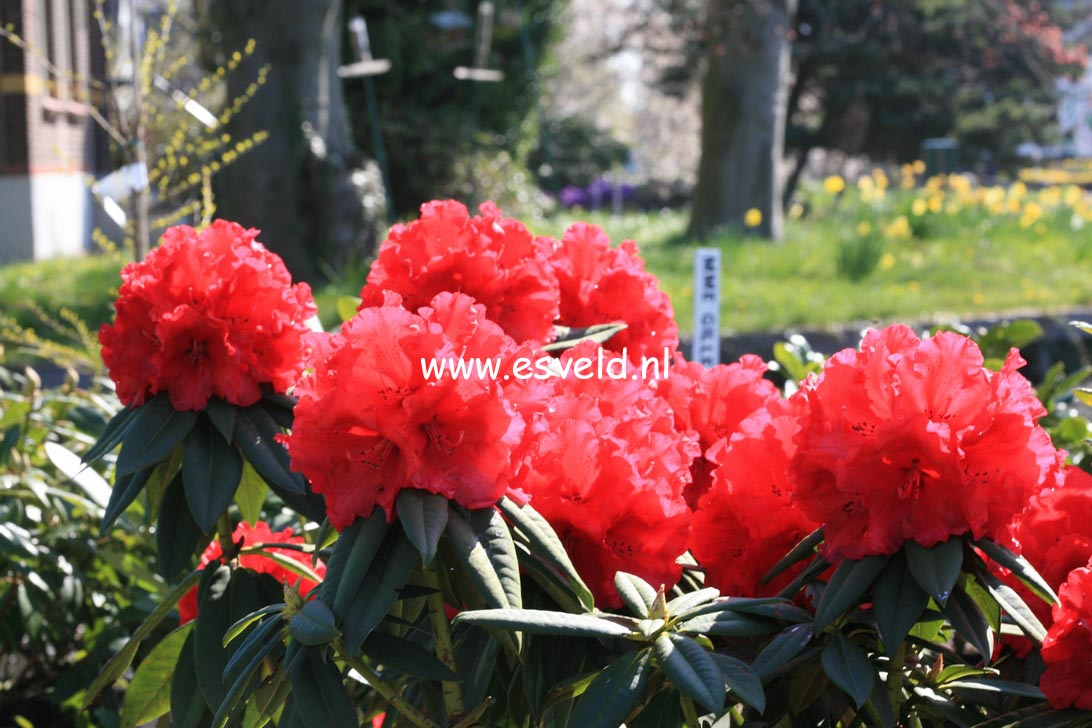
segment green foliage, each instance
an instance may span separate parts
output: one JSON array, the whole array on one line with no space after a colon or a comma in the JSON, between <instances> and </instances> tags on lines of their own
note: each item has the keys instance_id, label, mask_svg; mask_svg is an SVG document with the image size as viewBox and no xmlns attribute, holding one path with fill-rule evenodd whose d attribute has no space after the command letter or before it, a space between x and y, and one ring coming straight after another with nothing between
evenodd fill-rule
<instances>
[{"instance_id":1,"label":"green foliage","mask_svg":"<svg viewBox=\"0 0 1092 728\"><path fill-rule=\"evenodd\" d=\"M78 725L88 725L123 709L120 694L109 694L90 712L77 714L96 676L109 669L112 645L142 631L147 635L163 634L156 619L148 627L139 627L148 615L165 614L171 607L153 611L157 604L166 602L170 587L147 566L154 560L154 541L137 517L115 538L101 540L95 537L111 492L107 480L113 475L113 463L105 460L93 469L83 467L79 458L104 431L118 404L98 383L92 390L77 388L72 380L59 389L42 389L36 373L21 374L0 366L0 578L0 654L7 656L0 669L0 714L10 715L43 710L55 720L63 714ZM139 638L127 654L130 661L141 653ZM112 670L121 678L125 666Z\"/></svg>"},{"instance_id":2,"label":"green foliage","mask_svg":"<svg viewBox=\"0 0 1092 728\"><path fill-rule=\"evenodd\" d=\"M362 13L367 22L374 56L391 60L391 71L373 79L387 148L399 151L390 158L392 197L399 214L413 214L421 203L453 192L469 203L492 198L502 203L512 199L527 204L518 196L535 194L530 173L519 169L531 126L523 124L535 113L538 101L538 66L556 22L559 4L550 0L527 0L518 4L497 3L489 65L505 71L502 83L483 83L457 80L452 73L456 67L474 65L474 28L444 31L429 20L434 14L459 9L474 23L476 4L455 5L437 0L405 4L371 0L346 0L344 17ZM345 92L359 148L372 153L363 84L358 79L345 83ZM346 35L345 61L351 60L352 45ZM501 151L508 155L508 163L499 163Z\"/></svg>"}]
</instances>

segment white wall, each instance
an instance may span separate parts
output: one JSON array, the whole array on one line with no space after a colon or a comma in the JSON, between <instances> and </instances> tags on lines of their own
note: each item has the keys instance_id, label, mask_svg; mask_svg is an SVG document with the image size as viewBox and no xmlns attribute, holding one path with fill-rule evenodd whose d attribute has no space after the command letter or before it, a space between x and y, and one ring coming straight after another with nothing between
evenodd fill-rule
<instances>
[{"instance_id":1,"label":"white wall","mask_svg":"<svg viewBox=\"0 0 1092 728\"><path fill-rule=\"evenodd\" d=\"M83 173L51 173L28 176L0 176L0 263L78 255L84 254L89 248L92 227L91 214L91 198Z\"/></svg>"}]
</instances>

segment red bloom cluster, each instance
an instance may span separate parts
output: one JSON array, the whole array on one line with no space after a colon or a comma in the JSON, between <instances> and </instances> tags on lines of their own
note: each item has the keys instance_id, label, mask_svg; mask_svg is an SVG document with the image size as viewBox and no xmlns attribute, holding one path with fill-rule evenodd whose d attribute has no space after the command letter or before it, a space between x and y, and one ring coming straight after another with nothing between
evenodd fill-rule
<instances>
[{"instance_id":1,"label":"red bloom cluster","mask_svg":"<svg viewBox=\"0 0 1092 728\"><path fill-rule=\"evenodd\" d=\"M762 377L768 368L758 356L745 355L736 363L707 368L698 362L688 362L677 353L669 377L656 381L657 391L666 398L674 411L676 426L680 431L695 431L703 453L692 464L692 483L683 494L691 508L696 508L699 499L711 487L714 464L709 457L709 449L719 441L737 432L745 418L757 416L769 417L769 405L781 399L777 386Z\"/></svg>"},{"instance_id":2,"label":"red bloom cluster","mask_svg":"<svg viewBox=\"0 0 1092 728\"><path fill-rule=\"evenodd\" d=\"M283 583L295 584L299 582L299 593L305 597L317 584L313 581L299 576L282 565L260 553L242 555L239 559L240 566L258 573L269 574ZM252 527L242 521L233 532L233 542L247 546L275 543L302 544L306 541L301 537L295 536L290 528L273 533L266 522L259 521ZM180 624L185 624L197 617L198 603L198 589L195 585L179 601ZM305 565L311 568L311 556L298 550L273 548L268 550ZM221 557L223 553L219 541L213 540L206 549L201 558L199 566L204 567ZM326 565L319 561L312 570L319 576L325 576Z\"/></svg>"},{"instance_id":3,"label":"red bloom cluster","mask_svg":"<svg viewBox=\"0 0 1092 728\"><path fill-rule=\"evenodd\" d=\"M520 221L503 217L494 203L482 204L480 216L471 217L463 204L449 200L426 203L421 209L421 218L405 225L395 225L380 250L361 292L362 308L383 305L385 290L401 294L410 311L427 305L436 294L447 291L466 293L484 305L488 316L517 341L546 342L552 338L552 326L558 314L558 285L549 260L552 243L548 238L534 238Z\"/></svg>"},{"instance_id":4,"label":"red bloom cluster","mask_svg":"<svg viewBox=\"0 0 1092 728\"><path fill-rule=\"evenodd\" d=\"M805 385L798 395L806 402L795 454L790 465L794 501L813 519L825 525L824 554L831 560L895 553L908 539L928 547L961 533L996 537L1048 479L1056 466L1056 451L1047 434L1036 422L1046 412L1029 383L1016 370L1025 363L1013 349L999 373L984 369L982 353L969 338L946 332L921 341L908 327L897 325L865 335L860 351L846 350L832 356L821 376Z\"/></svg>"},{"instance_id":5,"label":"red bloom cluster","mask_svg":"<svg viewBox=\"0 0 1092 728\"><path fill-rule=\"evenodd\" d=\"M1092 673L1089 669L1089 656L1092 652L1092 565L1073 569L1059 591L1059 603L1053 607L1053 622L1043 643L1041 653L1046 669L1040 680L1040 687L1052 705L1057 708L1074 707L1085 710L1092 710Z\"/></svg>"},{"instance_id":6,"label":"red bloom cluster","mask_svg":"<svg viewBox=\"0 0 1092 728\"><path fill-rule=\"evenodd\" d=\"M1065 466L1055 487L1049 487L1033 497L1025 511L1015 518L1009 529L1007 544L1027 559L1053 589L1057 590L1073 569L1084 567L1092 557L1092 520L1088 516L1092 511L1092 476L1077 467ZM1051 610L1049 605L1014 578L1008 578L1009 582L1046 626L1051 624Z\"/></svg>"},{"instance_id":7,"label":"red bloom cluster","mask_svg":"<svg viewBox=\"0 0 1092 728\"><path fill-rule=\"evenodd\" d=\"M506 492L512 467L511 456L522 435L523 423L495 380L477 377L426 378L425 362L482 354L497 355L500 348L516 346L497 325L486 318L484 307L463 294L440 294L415 314L401 307L396 296L387 298L386 305L365 309L317 346L312 375L303 378L294 390L298 397L292 434L284 439L292 458L292 467L310 478L316 492L324 494L331 523L339 529L348 526L357 516L368 517L379 504L393 521L395 497L402 488L416 488L443 495L471 509L491 506Z\"/></svg>"},{"instance_id":8,"label":"red bloom cluster","mask_svg":"<svg viewBox=\"0 0 1092 728\"><path fill-rule=\"evenodd\" d=\"M200 233L186 225L167 229L160 246L144 260L124 267L114 323L102 326L98 335L104 360L123 404L138 406L154 393L167 390L175 409L200 410L214 394L242 407L255 403L260 398L260 384L270 383L280 393L293 385L302 369L306 320L317 312L307 283L293 284L282 260L255 240L258 232L221 219Z\"/></svg>"},{"instance_id":9,"label":"red bloom cluster","mask_svg":"<svg viewBox=\"0 0 1092 728\"><path fill-rule=\"evenodd\" d=\"M611 248L608 236L597 226L577 222L566 231L553 256L553 264L560 287L560 323L565 326L582 327L613 322L625 322L629 327L605 342L606 348L618 352L626 349L631 360L639 361L642 356L658 357L663 355L664 349L674 350L678 345L678 328L669 298L659 287L657 279L646 271L633 241L625 241L617 248Z\"/></svg>"},{"instance_id":10,"label":"red bloom cluster","mask_svg":"<svg viewBox=\"0 0 1092 728\"><path fill-rule=\"evenodd\" d=\"M521 490L558 533L574 563L599 602L616 607L622 605L613 585L614 572L621 570L636 574L654 585L674 586L682 571L676 560L685 552L691 515L681 493L690 480L689 464L699 453L695 440L674 428L674 416L666 402L641 381L570 378L548 380L549 392L533 413L528 410L528 433L523 457L513 485ZM563 356L594 356L598 348L587 342Z\"/></svg>"},{"instance_id":11,"label":"red bloom cluster","mask_svg":"<svg viewBox=\"0 0 1092 728\"><path fill-rule=\"evenodd\" d=\"M794 437L798 428L794 411L802 404L797 400L773 399L757 412L742 421L733 434L718 441L706 452L706 458L714 464L711 487L701 498L695 511L691 530L690 551L704 568L706 584L734 596L772 596L789 583L803 567L803 563L784 572L767 585L760 584L761 577L785 554L818 525L790 500L788 464L795 451Z\"/></svg>"}]
</instances>

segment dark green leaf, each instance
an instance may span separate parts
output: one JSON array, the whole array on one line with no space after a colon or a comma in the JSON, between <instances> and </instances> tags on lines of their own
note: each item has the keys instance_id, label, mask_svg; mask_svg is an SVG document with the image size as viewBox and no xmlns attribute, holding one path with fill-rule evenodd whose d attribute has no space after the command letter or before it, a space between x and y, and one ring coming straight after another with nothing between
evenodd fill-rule
<instances>
[{"instance_id":1,"label":"dark green leaf","mask_svg":"<svg viewBox=\"0 0 1092 728\"><path fill-rule=\"evenodd\" d=\"M204 410L215 428L223 437L226 441L231 442L234 436L237 407L218 397L210 397Z\"/></svg>"},{"instance_id":2,"label":"dark green leaf","mask_svg":"<svg viewBox=\"0 0 1092 728\"><path fill-rule=\"evenodd\" d=\"M1050 604L1057 603L1057 596L1051 587L1027 560L989 539L981 539L974 543L992 559L1000 565L1008 569L1037 594Z\"/></svg>"},{"instance_id":3,"label":"dark green leaf","mask_svg":"<svg viewBox=\"0 0 1092 728\"><path fill-rule=\"evenodd\" d=\"M820 598L815 617L815 630L821 630L852 606L858 605L860 599L883 571L889 559L885 556L871 556L856 560L846 560L839 565L827 584Z\"/></svg>"},{"instance_id":4,"label":"dark green leaf","mask_svg":"<svg viewBox=\"0 0 1092 728\"><path fill-rule=\"evenodd\" d=\"M724 706L725 692L725 680L720 669L708 651L697 642L685 636L668 633L657 638L653 646L660 669L676 689L695 700L708 710L718 714Z\"/></svg>"},{"instance_id":5,"label":"dark green leaf","mask_svg":"<svg viewBox=\"0 0 1092 728\"><path fill-rule=\"evenodd\" d=\"M943 612L959 635L968 641L980 654L985 662L989 662L992 656L994 641L994 636L988 621L977 605L965 591L957 585L952 592L948 602L944 607Z\"/></svg>"},{"instance_id":6,"label":"dark green leaf","mask_svg":"<svg viewBox=\"0 0 1092 728\"><path fill-rule=\"evenodd\" d=\"M344 639L349 648L355 652L390 610L399 597L399 590L407 583L417 564L419 556L416 550L399 529L391 530L383 546L373 560L358 590L348 605L342 624Z\"/></svg>"},{"instance_id":7,"label":"dark green leaf","mask_svg":"<svg viewBox=\"0 0 1092 728\"><path fill-rule=\"evenodd\" d=\"M316 649L309 649L305 658L288 671L297 713L306 728L329 728L333 726L358 726L356 710L345 689L340 673L333 664L324 660Z\"/></svg>"},{"instance_id":8,"label":"dark green leaf","mask_svg":"<svg viewBox=\"0 0 1092 728\"><path fill-rule=\"evenodd\" d=\"M244 632L253 624L268 615L278 613L283 613L286 605L283 603L269 605L244 616L233 624L224 635L223 646L226 647Z\"/></svg>"},{"instance_id":9,"label":"dark green leaf","mask_svg":"<svg viewBox=\"0 0 1092 728\"><path fill-rule=\"evenodd\" d=\"M823 527L820 527L807 536L775 564L761 579L761 584L767 584L787 569L812 555L819 544L823 541L824 535Z\"/></svg>"},{"instance_id":10,"label":"dark green leaf","mask_svg":"<svg viewBox=\"0 0 1092 728\"><path fill-rule=\"evenodd\" d=\"M300 611L292 617L289 623L290 635L302 644L312 646L329 643L338 636L333 613L327 605L320 599L315 598L306 602Z\"/></svg>"},{"instance_id":11,"label":"dark green leaf","mask_svg":"<svg viewBox=\"0 0 1092 728\"><path fill-rule=\"evenodd\" d=\"M638 576L619 571L615 574L614 581L615 587L623 601L634 614L640 617L647 617L657 595L657 591L649 584Z\"/></svg>"},{"instance_id":12,"label":"dark green leaf","mask_svg":"<svg viewBox=\"0 0 1092 728\"><path fill-rule=\"evenodd\" d=\"M198 728L198 726L207 724L206 706L203 700L194 699L199 690L193 651L194 637L192 629L187 636L180 652L171 685L170 702L172 728Z\"/></svg>"},{"instance_id":13,"label":"dark green leaf","mask_svg":"<svg viewBox=\"0 0 1092 728\"><path fill-rule=\"evenodd\" d=\"M444 496L416 489L404 489L398 494L395 504L399 520L407 537L421 555L423 563L427 566L434 560L438 543L448 522L449 502Z\"/></svg>"},{"instance_id":14,"label":"dark green leaf","mask_svg":"<svg viewBox=\"0 0 1092 728\"><path fill-rule=\"evenodd\" d=\"M941 606L946 603L959 576L963 563L963 541L961 537L952 537L948 541L940 543L930 548L923 547L913 541L907 542L904 549L908 569L920 586Z\"/></svg>"},{"instance_id":15,"label":"dark green leaf","mask_svg":"<svg viewBox=\"0 0 1092 728\"><path fill-rule=\"evenodd\" d=\"M17 423L7 428L0 443L0 467L6 465L11 452L20 438L22 430L22 425ZM85 455L82 461L86 463L94 462L92 459L88 459Z\"/></svg>"},{"instance_id":16,"label":"dark green leaf","mask_svg":"<svg viewBox=\"0 0 1092 728\"><path fill-rule=\"evenodd\" d=\"M891 697L888 693L882 680L877 677L865 708L873 719L878 728L896 728L897 718Z\"/></svg>"},{"instance_id":17,"label":"dark green leaf","mask_svg":"<svg viewBox=\"0 0 1092 728\"><path fill-rule=\"evenodd\" d=\"M178 474L167 488L162 499L155 535L160 574L169 580L190 566L196 551L204 536L191 515L185 497L181 474Z\"/></svg>"},{"instance_id":18,"label":"dark green leaf","mask_svg":"<svg viewBox=\"0 0 1092 728\"><path fill-rule=\"evenodd\" d=\"M454 631L456 666L462 683L464 700L467 705L478 705L486 698L490 691L501 642L483 630L465 629Z\"/></svg>"},{"instance_id":19,"label":"dark green leaf","mask_svg":"<svg viewBox=\"0 0 1092 728\"><path fill-rule=\"evenodd\" d=\"M594 598L573 565L563 545L550 524L529 505L520 506L505 496L499 501L498 506L515 527L534 549L534 553L546 559L550 565L554 567L567 577L576 596L586 609L590 610L594 608Z\"/></svg>"},{"instance_id":20,"label":"dark green leaf","mask_svg":"<svg viewBox=\"0 0 1092 728\"><path fill-rule=\"evenodd\" d=\"M274 650L282 645L280 639L274 639L273 635L281 628L281 620L277 618L268 620L255 629L231 659L225 668L223 678L224 683L229 685L224 697L215 714L212 725L216 728L222 728L235 712L240 702L254 683L255 674L260 668L264 659Z\"/></svg>"},{"instance_id":21,"label":"dark green leaf","mask_svg":"<svg viewBox=\"0 0 1092 728\"><path fill-rule=\"evenodd\" d=\"M713 635L727 637L738 637L759 636L775 632L782 626L777 622L770 619L736 612L732 610L725 610L720 612L702 614L679 623L676 628L679 633Z\"/></svg>"},{"instance_id":22,"label":"dark green leaf","mask_svg":"<svg viewBox=\"0 0 1092 728\"><path fill-rule=\"evenodd\" d=\"M257 663L256 656L263 656L283 642L280 633L285 627L284 620L278 616L266 619L250 630L246 637L239 643L238 647L225 664L222 675L222 682L229 685L237 682L244 681L248 674L245 669L252 663Z\"/></svg>"},{"instance_id":23,"label":"dark green leaf","mask_svg":"<svg viewBox=\"0 0 1092 728\"><path fill-rule=\"evenodd\" d=\"M651 650L645 649L626 654L601 671L594 679L577 702L570 721L570 725L590 728L616 728L624 723L626 718L642 699L651 669Z\"/></svg>"},{"instance_id":24,"label":"dark green leaf","mask_svg":"<svg viewBox=\"0 0 1092 728\"><path fill-rule=\"evenodd\" d=\"M556 352L571 348L584 341L591 341L599 343L603 343L619 332L627 328L627 324L619 322L593 325L585 328L572 328L564 326L554 325L555 336L552 342L541 347L543 351Z\"/></svg>"},{"instance_id":25,"label":"dark green leaf","mask_svg":"<svg viewBox=\"0 0 1092 728\"><path fill-rule=\"evenodd\" d=\"M369 519L359 518L342 531L333 548L327 567L326 576L319 590L319 597L332 606L333 611L339 622L344 618L349 605L360 588L367 573L387 534L388 526L383 510L377 507Z\"/></svg>"},{"instance_id":26,"label":"dark green leaf","mask_svg":"<svg viewBox=\"0 0 1092 728\"><path fill-rule=\"evenodd\" d=\"M259 404L249 407L237 410L235 421L234 440L243 451L246 458L269 484L286 492L301 495L306 494L306 487L301 477L291 472L290 459L283 446L275 441L276 435L280 433L280 428Z\"/></svg>"},{"instance_id":27,"label":"dark green leaf","mask_svg":"<svg viewBox=\"0 0 1092 728\"><path fill-rule=\"evenodd\" d=\"M122 728L132 728L156 720L167 713L170 708L170 687L176 665L185 642L192 628L192 623L177 628L157 644L137 667L125 693L120 712Z\"/></svg>"},{"instance_id":28,"label":"dark green leaf","mask_svg":"<svg viewBox=\"0 0 1092 728\"><path fill-rule=\"evenodd\" d=\"M829 684L829 680L819 661L804 664L794 671L789 686L788 695L790 708L794 714L801 714L817 700L826 689Z\"/></svg>"},{"instance_id":29,"label":"dark green leaf","mask_svg":"<svg viewBox=\"0 0 1092 728\"><path fill-rule=\"evenodd\" d=\"M906 565L905 556L896 553L876 582L873 592L874 606L877 628L885 650L888 655L893 655L908 633L921 616L929 602L929 596L918 584Z\"/></svg>"},{"instance_id":30,"label":"dark green leaf","mask_svg":"<svg viewBox=\"0 0 1092 728\"><path fill-rule=\"evenodd\" d=\"M446 533L453 551L464 565L486 603L497 609L519 609L522 604L518 559L508 526L496 510L472 511L469 522L456 512L450 512Z\"/></svg>"},{"instance_id":31,"label":"dark green leaf","mask_svg":"<svg viewBox=\"0 0 1092 728\"><path fill-rule=\"evenodd\" d=\"M761 679L749 665L737 659L727 655L713 653L712 656L718 667L729 690L741 701L754 708L760 713L765 711L766 699Z\"/></svg>"},{"instance_id":32,"label":"dark green leaf","mask_svg":"<svg viewBox=\"0 0 1092 728\"><path fill-rule=\"evenodd\" d=\"M872 692L877 677L864 649L841 634L837 633L832 636L830 643L823 650L821 660L824 669L829 678L851 698L857 708L861 708Z\"/></svg>"},{"instance_id":33,"label":"dark green leaf","mask_svg":"<svg viewBox=\"0 0 1092 728\"><path fill-rule=\"evenodd\" d=\"M752 668L764 681L780 667L801 653L811 640L814 633L813 625L808 624L799 624L788 628L773 638L758 654L752 664Z\"/></svg>"},{"instance_id":34,"label":"dark green leaf","mask_svg":"<svg viewBox=\"0 0 1092 728\"><path fill-rule=\"evenodd\" d=\"M136 413L125 433L125 438L118 456L116 473L119 477L152 467L169 455L174 448L190 431L198 420L197 413L190 411L177 411L171 406L169 398L165 393L161 393L136 409Z\"/></svg>"},{"instance_id":35,"label":"dark green leaf","mask_svg":"<svg viewBox=\"0 0 1092 728\"><path fill-rule=\"evenodd\" d=\"M680 697L677 691L673 689L663 689L658 692L631 722L625 724L629 728L681 728L683 724L683 715L681 711Z\"/></svg>"},{"instance_id":36,"label":"dark green leaf","mask_svg":"<svg viewBox=\"0 0 1092 728\"><path fill-rule=\"evenodd\" d=\"M139 409L126 407L121 410L111 418L95 443L84 454L82 458L83 462L90 464L99 459L104 455L111 451L122 441L129 426Z\"/></svg>"},{"instance_id":37,"label":"dark green leaf","mask_svg":"<svg viewBox=\"0 0 1092 728\"><path fill-rule=\"evenodd\" d=\"M1028 683L984 678L969 677L947 683L944 687L954 690L968 690L993 693L1030 698L1038 700L1045 700L1045 696L1039 688Z\"/></svg>"},{"instance_id":38,"label":"dark green leaf","mask_svg":"<svg viewBox=\"0 0 1092 728\"><path fill-rule=\"evenodd\" d=\"M230 567L214 562L205 568L198 589L198 612L195 620L194 643L194 658L200 692L210 710L215 712L224 698L226 691L222 678L229 656L223 645L223 637L232 624L230 588L232 573Z\"/></svg>"},{"instance_id":39,"label":"dark green leaf","mask_svg":"<svg viewBox=\"0 0 1092 728\"><path fill-rule=\"evenodd\" d=\"M390 634L376 630L371 633L363 643L362 652L375 663L418 679L430 681L458 681L459 677L441 662L434 655L419 644L408 639L396 637Z\"/></svg>"},{"instance_id":40,"label":"dark green leaf","mask_svg":"<svg viewBox=\"0 0 1092 728\"><path fill-rule=\"evenodd\" d=\"M155 469L154 465L136 473L123 476L117 476L100 526L100 535L105 535L116 520L141 493Z\"/></svg>"},{"instance_id":41,"label":"dark green leaf","mask_svg":"<svg viewBox=\"0 0 1092 728\"><path fill-rule=\"evenodd\" d=\"M1022 598L1010 587L986 571L981 571L976 576L999 606L1026 635L1040 644L1046 636L1046 629Z\"/></svg>"},{"instance_id":42,"label":"dark green leaf","mask_svg":"<svg viewBox=\"0 0 1092 728\"><path fill-rule=\"evenodd\" d=\"M666 606L668 614L673 617L677 617L684 614L690 610L700 607L716 599L720 596L719 590L710 587L706 587L693 592L686 593L669 601Z\"/></svg>"},{"instance_id":43,"label":"dark green leaf","mask_svg":"<svg viewBox=\"0 0 1092 728\"><path fill-rule=\"evenodd\" d=\"M207 533L212 531L218 519L230 505L242 476L243 462L236 450L214 429L204 422L200 422L184 440L183 447L182 469L186 499L191 513L198 526Z\"/></svg>"},{"instance_id":44,"label":"dark green leaf","mask_svg":"<svg viewBox=\"0 0 1092 728\"><path fill-rule=\"evenodd\" d=\"M619 618L611 619L583 614L579 615L549 611L530 609L491 609L475 611L465 611L456 616L454 622L474 625L493 629L516 630L532 634L544 634L595 637L622 637L631 635L636 627L623 624Z\"/></svg>"}]
</instances>

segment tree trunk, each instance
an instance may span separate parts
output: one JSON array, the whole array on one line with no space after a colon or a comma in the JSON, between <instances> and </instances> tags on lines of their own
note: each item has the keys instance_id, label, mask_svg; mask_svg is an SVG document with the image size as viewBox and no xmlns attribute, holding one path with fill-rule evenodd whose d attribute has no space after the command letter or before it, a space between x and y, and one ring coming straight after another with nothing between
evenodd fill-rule
<instances>
[{"instance_id":1,"label":"tree trunk","mask_svg":"<svg viewBox=\"0 0 1092 728\"><path fill-rule=\"evenodd\" d=\"M210 40L215 46L213 58L221 58L244 48L251 37L256 41L253 55L228 77L228 104L246 91L264 65L270 66L266 82L230 122L227 129L236 143L261 130L270 136L214 177L218 215L261 230L260 241L282 256L296 277L312 281L342 267L348 259L358 260L373 253L386 202L378 169L354 148L337 69L342 60L341 42L344 26L341 0L209 0Z\"/></svg>"},{"instance_id":2,"label":"tree trunk","mask_svg":"<svg viewBox=\"0 0 1092 728\"><path fill-rule=\"evenodd\" d=\"M783 151L790 56L789 31L798 0L711 0L710 11L711 41L702 89L702 123L701 156L688 234L703 239L721 225L742 226L748 210L759 209L763 219L755 231L771 240L780 240L783 232L782 184L780 168Z\"/></svg>"}]
</instances>

